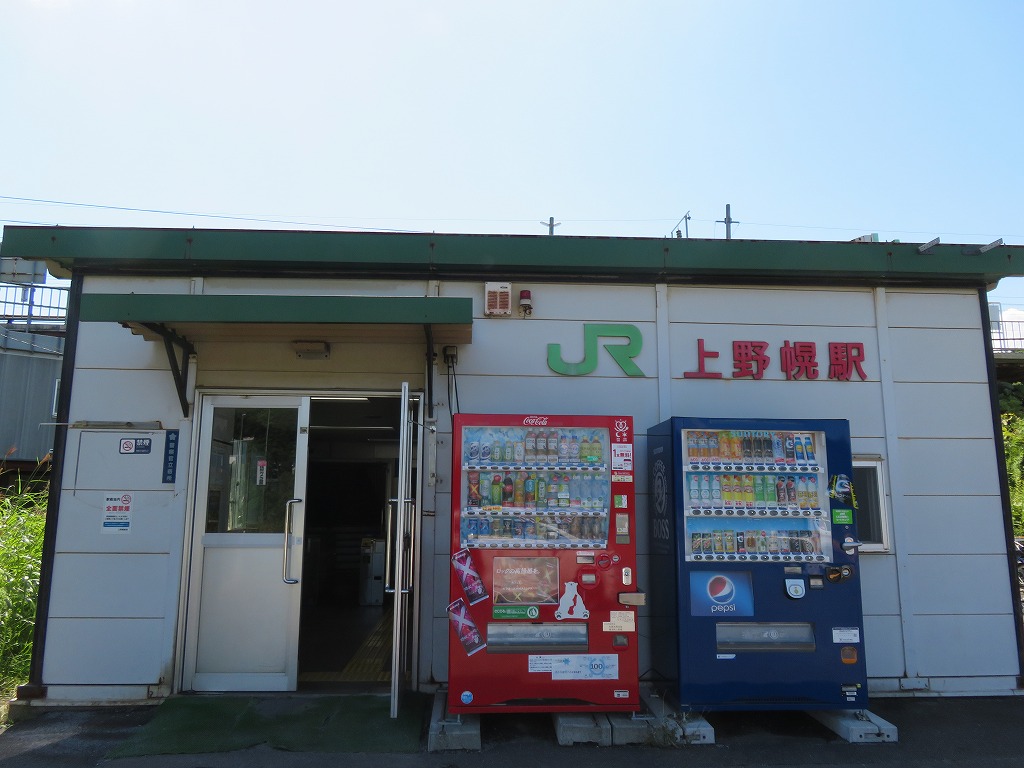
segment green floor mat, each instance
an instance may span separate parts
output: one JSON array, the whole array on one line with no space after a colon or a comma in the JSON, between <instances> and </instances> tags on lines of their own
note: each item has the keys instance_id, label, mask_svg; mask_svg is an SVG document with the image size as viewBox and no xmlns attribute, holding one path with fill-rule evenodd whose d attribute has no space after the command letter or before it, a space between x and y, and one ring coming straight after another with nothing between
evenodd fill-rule
<instances>
[{"instance_id":1,"label":"green floor mat","mask_svg":"<svg viewBox=\"0 0 1024 768\"><path fill-rule=\"evenodd\" d=\"M428 697L406 693L397 719L390 718L390 699L386 696L363 695L345 696L185 696L169 699L160 706L152 720L137 733L111 751L106 757L116 758L160 754L194 754L232 751L264 744L282 750L302 752L417 752L420 748Z\"/></svg>"}]
</instances>

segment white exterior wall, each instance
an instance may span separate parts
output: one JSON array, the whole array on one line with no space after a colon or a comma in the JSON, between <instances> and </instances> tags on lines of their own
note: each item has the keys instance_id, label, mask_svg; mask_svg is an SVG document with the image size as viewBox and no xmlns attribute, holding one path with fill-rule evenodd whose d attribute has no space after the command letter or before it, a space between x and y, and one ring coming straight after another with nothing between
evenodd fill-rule
<instances>
[{"instance_id":1,"label":"white exterior wall","mask_svg":"<svg viewBox=\"0 0 1024 768\"><path fill-rule=\"evenodd\" d=\"M631 414L636 426L638 583L647 590L646 428L672 416L850 419L854 453L882 457L891 521L891 552L862 555L866 659L873 692L928 691L937 693L1006 692L1015 689L1018 666L978 298L974 291L538 284L513 285L532 290L534 314L529 318L483 318L483 282L441 282L436 295L474 300L473 342L458 348L458 409L467 413ZM123 489L138 493L131 537L98 534L94 494L106 489L94 479L86 489L76 462L76 429L69 438L44 677L52 696L101 696L93 686L105 685L110 697L131 698L166 691L178 647L190 421L182 418L162 345L143 341L116 325L82 324L70 420L156 421L181 430L181 456L175 485L151 489L127 477ZM394 389L402 379L423 388L423 344L347 345L329 360L296 362L289 349L254 343L209 343L199 348L199 387ZM451 440L446 368L438 362L434 382L436 436L437 485L423 490L419 679L425 687L447 679ZM104 278L87 282L86 289L101 292L298 293L324 295L434 295L435 286L423 282L289 281ZM556 375L547 365L547 344L558 343L567 363L582 359L585 323L630 324L643 333L643 351L634 359L644 376L627 377L602 347L595 372L577 377ZM816 381L786 381L778 365L780 346L786 341L815 341L820 375ZM762 380L732 379L732 341L766 340L773 361ZM867 380L829 381L828 342L863 342ZM698 338L721 356L707 363L723 380L684 379L684 372L697 370ZM647 608L640 610L640 670L649 668ZM115 599L118 585L131 585L131 598Z\"/></svg>"},{"instance_id":2,"label":"white exterior wall","mask_svg":"<svg viewBox=\"0 0 1024 768\"><path fill-rule=\"evenodd\" d=\"M160 422L163 430L68 428L43 673L49 699L77 701L130 700L165 695L171 690L184 528L191 423L183 418L162 345L149 344L116 325L87 323L80 325L69 422ZM103 533L105 496L131 494L131 526L127 534ZM166 429L180 429L180 452L174 484L161 482ZM153 443L150 454L121 455L118 442L124 437L149 437Z\"/></svg>"}]
</instances>

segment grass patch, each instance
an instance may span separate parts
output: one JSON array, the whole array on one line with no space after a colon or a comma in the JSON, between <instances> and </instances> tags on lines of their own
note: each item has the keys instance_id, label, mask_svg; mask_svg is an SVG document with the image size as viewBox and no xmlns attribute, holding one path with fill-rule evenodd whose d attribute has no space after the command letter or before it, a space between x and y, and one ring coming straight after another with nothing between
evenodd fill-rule
<instances>
[{"instance_id":1,"label":"grass patch","mask_svg":"<svg viewBox=\"0 0 1024 768\"><path fill-rule=\"evenodd\" d=\"M14 483L0 490L0 723L7 723L7 702L15 693L17 686L27 682L30 668L43 539L46 518L47 484L31 479L24 481L18 476Z\"/></svg>"}]
</instances>

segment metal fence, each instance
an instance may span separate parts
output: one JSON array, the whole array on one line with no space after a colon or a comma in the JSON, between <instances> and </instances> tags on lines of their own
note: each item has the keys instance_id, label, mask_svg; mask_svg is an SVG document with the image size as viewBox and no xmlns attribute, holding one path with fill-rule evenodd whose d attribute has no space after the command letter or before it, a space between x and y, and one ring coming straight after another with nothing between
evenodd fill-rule
<instances>
[{"instance_id":1,"label":"metal fence","mask_svg":"<svg viewBox=\"0 0 1024 768\"><path fill-rule=\"evenodd\" d=\"M1004 353L1024 351L1024 321L993 320L991 324L991 335L993 351L997 353Z\"/></svg>"},{"instance_id":2,"label":"metal fence","mask_svg":"<svg viewBox=\"0 0 1024 768\"><path fill-rule=\"evenodd\" d=\"M37 328L46 328L51 329L65 324L67 312L68 287L10 283L0 283L0 322L6 325L8 329L30 332Z\"/></svg>"}]
</instances>

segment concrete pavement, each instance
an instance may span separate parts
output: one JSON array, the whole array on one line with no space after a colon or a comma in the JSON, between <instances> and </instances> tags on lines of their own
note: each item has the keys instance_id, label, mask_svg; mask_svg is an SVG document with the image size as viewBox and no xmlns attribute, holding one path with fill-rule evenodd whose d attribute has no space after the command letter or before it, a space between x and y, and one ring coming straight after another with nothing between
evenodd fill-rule
<instances>
[{"instance_id":1,"label":"concrete pavement","mask_svg":"<svg viewBox=\"0 0 1024 768\"><path fill-rule=\"evenodd\" d=\"M542 715L486 715L481 720L481 750L427 753L425 722L422 752L414 754L372 754L283 752L264 747L217 754L157 756L105 760L107 752L147 722L156 710L149 707L54 711L17 723L0 736L0 766L82 768L101 765L113 768L323 768L329 766L419 768L519 768L562 768L568 762L589 768L644 764L645 768L664 766L776 766L790 768L861 768L868 765L919 768L926 766L1017 766L1024 762L1024 696L985 698L922 698L872 699L870 710L899 728L899 743L853 744L845 742L805 713L779 712L711 713L705 715L715 730L715 743L672 747L572 745L559 747L551 717Z\"/></svg>"}]
</instances>

